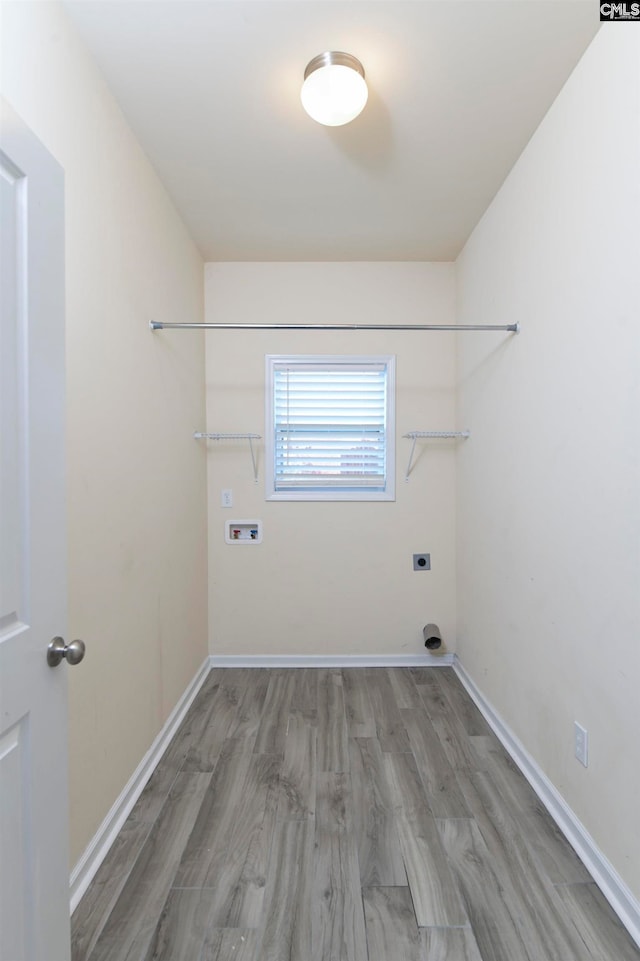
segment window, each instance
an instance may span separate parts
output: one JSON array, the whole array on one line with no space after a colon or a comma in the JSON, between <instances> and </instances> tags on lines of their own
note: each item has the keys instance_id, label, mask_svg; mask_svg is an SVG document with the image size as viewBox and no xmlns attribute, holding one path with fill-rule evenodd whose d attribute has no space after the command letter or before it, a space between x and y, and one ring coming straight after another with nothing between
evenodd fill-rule
<instances>
[{"instance_id":1,"label":"window","mask_svg":"<svg viewBox=\"0 0 640 961\"><path fill-rule=\"evenodd\" d=\"M267 500L395 500L394 415L394 390L395 358L390 356L375 357L268 355L266 359L266 448Z\"/></svg>"}]
</instances>

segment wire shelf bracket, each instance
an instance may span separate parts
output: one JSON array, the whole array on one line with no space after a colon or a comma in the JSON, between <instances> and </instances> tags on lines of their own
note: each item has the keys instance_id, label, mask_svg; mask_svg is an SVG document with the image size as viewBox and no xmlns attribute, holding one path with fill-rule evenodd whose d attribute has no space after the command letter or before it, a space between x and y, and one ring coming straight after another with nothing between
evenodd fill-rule
<instances>
[{"instance_id":1,"label":"wire shelf bracket","mask_svg":"<svg viewBox=\"0 0 640 961\"><path fill-rule=\"evenodd\" d=\"M261 435L256 433L223 433L217 432L213 433L207 432L194 432L194 439L203 439L215 441L240 440L247 440L249 445L253 469L254 478L254 482L258 484L258 471L255 453L253 445L253 441L261 439Z\"/></svg>"},{"instance_id":2,"label":"wire shelf bracket","mask_svg":"<svg viewBox=\"0 0 640 961\"><path fill-rule=\"evenodd\" d=\"M409 459L405 475L405 482L408 482L410 474L412 470L415 451L417 441L421 439L443 439L460 438L465 439L470 436L470 430L464 430L460 431L410 431L403 435L404 438L412 440L412 442Z\"/></svg>"}]
</instances>

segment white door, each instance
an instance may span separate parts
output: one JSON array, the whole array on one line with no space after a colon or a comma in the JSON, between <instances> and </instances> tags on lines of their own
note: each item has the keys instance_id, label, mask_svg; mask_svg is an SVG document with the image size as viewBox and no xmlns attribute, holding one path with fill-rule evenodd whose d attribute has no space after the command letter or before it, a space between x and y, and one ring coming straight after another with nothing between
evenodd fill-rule
<instances>
[{"instance_id":1,"label":"white door","mask_svg":"<svg viewBox=\"0 0 640 961\"><path fill-rule=\"evenodd\" d=\"M66 542L64 452L64 193L62 169L4 101L0 106L0 635L0 961L69 961L68 789L67 782L67 663L52 669L47 662L47 648L54 635L66 636Z\"/></svg>"}]
</instances>

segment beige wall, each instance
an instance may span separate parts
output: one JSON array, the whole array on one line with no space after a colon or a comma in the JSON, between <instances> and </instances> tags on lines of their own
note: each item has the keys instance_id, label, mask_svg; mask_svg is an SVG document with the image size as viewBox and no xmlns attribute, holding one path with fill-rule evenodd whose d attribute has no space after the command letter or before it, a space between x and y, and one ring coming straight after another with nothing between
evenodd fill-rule
<instances>
[{"instance_id":1,"label":"beige wall","mask_svg":"<svg viewBox=\"0 0 640 961\"><path fill-rule=\"evenodd\" d=\"M71 864L82 853L206 655L206 519L205 458L190 434L204 417L204 366L201 334L173 337L148 332L148 320L202 320L202 262L172 205L105 86L56 3L3 3L3 94L65 169L68 405L69 623L71 636L85 638L88 652L84 663L70 673L71 775Z\"/></svg>"},{"instance_id":2,"label":"beige wall","mask_svg":"<svg viewBox=\"0 0 640 961\"><path fill-rule=\"evenodd\" d=\"M472 428L474 442L461 449L459 459L458 559L459 653L465 667L566 800L635 895L640 898L640 848L638 838L640 687L640 341L639 302L640 36L623 29L602 28L472 236L457 263L459 322L522 322L522 333L514 338L459 340L459 417ZM573 720L589 729L590 759L586 770L573 756Z\"/></svg>"},{"instance_id":3,"label":"beige wall","mask_svg":"<svg viewBox=\"0 0 640 961\"><path fill-rule=\"evenodd\" d=\"M220 332L207 334L207 428L211 431L249 431L264 434L264 370L266 353L397 354L397 500L392 503L319 503L265 502L263 449L260 445L259 484L254 483L247 444L208 442L210 605L210 651L215 655L408 655L423 654L422 626L430 619L440 624L451 651L455 632L454 552L454 445L444 440L425 447L407 485L403 482L410 444L400 436L411 429L445 429L454 426L454 335L444 333L322 332ZM385 263L297 263L259 264L219 263L206 266L206 313L208 322L452 323L454 316L453 267L449 264ZM263 520L264 542L257 546L226 545L223 537L224 521L231 517ZM412 552L431 551L433 571L417 573L412 570ZM220 508L221 489L233 489L234 509Z\"/></svg>"}]
</instances>

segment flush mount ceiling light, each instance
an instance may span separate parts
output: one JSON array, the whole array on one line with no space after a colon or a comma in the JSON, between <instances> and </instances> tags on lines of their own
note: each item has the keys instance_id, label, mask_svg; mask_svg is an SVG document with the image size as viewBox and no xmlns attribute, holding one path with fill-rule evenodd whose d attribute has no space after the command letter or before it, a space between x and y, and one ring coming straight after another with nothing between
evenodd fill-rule
<instances>
[{"instance_id":1,"label":"flush mount ceiling light","mask_svg":"<svg viewBox=\"0 0 640 961\"><path fill-rule=\"evenodd\" d=\"M312 59L305 69L301 97L303 107L310 116L319 123L330 126L339 126L350 122L361 113L367 101L368 91L363 67L359 60L350 54L333 51L320 54Z\"/></svg>"}]
</instances>

